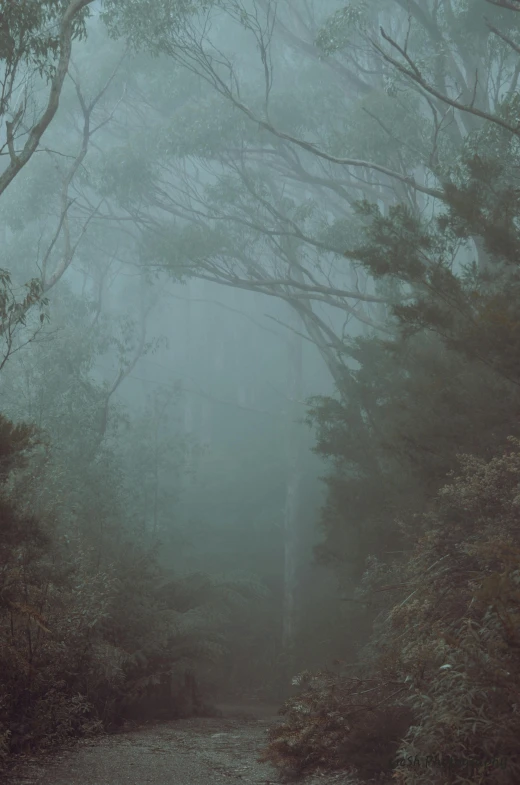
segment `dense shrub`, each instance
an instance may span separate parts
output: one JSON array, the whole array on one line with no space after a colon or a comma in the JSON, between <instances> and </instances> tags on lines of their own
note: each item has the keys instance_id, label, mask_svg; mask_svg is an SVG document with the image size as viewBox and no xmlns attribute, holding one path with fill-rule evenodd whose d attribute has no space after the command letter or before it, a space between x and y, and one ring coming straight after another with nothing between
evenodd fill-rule
<instances>
[{"instance_id":1,"label":"dense shrub","mask_svg":"<svg viewBox=\"0 0 520 785\"><path fill-rule=\"evenodd\" d=\"M477 782L504 785L520 780L520 759L518 743L520 736L520 637L520 441L511 437L506 453L487 462L468 455L460 457L461 473L440 491L431 512L400 524L412 547L410 557L386 569L373 562L360 595L393 597L377 618L372 639L362 652L356 678L343 672L319 674L305 678L306 689L283 708L287 721L272 730L265 757L290 772L310 771L320 767L354 769L365 775L386 771L401 785L472 785Z\"/></svg>"},{"instance_id":2,"label":"dense shrub","mask_svg":"<svg viewBox=\"0 0 520 785\"><path fill-rule=\"evenodd\" d=\"M106 527L103 551L91 543L62 505L39 519L29 511L34 495L28 494L29 485L40 482L32 454L39 441L35 430L27 426L14 426L0 415L0 767L12 753L49 747L69 737L117 726L124 718L169 718L209 712L197 688L196 670L202 663L218 659L226 650L226 630L236 608L242 608L254 597L262 593L263 587L248 576L171 575L158 565L157 548L116 526Z\"/></svg>"},{"instance_id":3,"label":"dense shrub","mask_svg":"<svg viewBox=\"0 0 520 785\"><path fill-rule=\"evenodd\" d=\"M298 697L288 700L280 711L285 717L284 722L272 728L269 734L270 743L263 759L275 763L287 776L323 769L354 769L364 776L370 776L388 768L398 748L400 740L410 723L410 712L406 705L397 701L397 694L403 691L403 685L384 681L380 679L359 678L332 671L322 671L316 674L302 673L294 682L304 688Z\"/></svg>"},{"instance_id":4,"label":"dense shrub","mask_svg":"<svg viewBox=\"0 0 520 785\"><path fill-rule=\"evenodd\" d=\"M406 785L419 782L434 785L449 783L473 783L479 766L487 784L500 785L519 780L520 690L519 630L520 614L520 442L512 437L507 452L487 462L470 456L461 457L462 472L440 491L436 510L423 520L423 529L404 575L409 595L392 610L387 621L386 635L387 649L398 660L398 675L407 681L409 693L408 702L417 717L398 754L397 781ZM440 757L455 762L451 768L444 761L420 771L409 764L410 759L436 760Z\"/></svg>"}]
</instances>

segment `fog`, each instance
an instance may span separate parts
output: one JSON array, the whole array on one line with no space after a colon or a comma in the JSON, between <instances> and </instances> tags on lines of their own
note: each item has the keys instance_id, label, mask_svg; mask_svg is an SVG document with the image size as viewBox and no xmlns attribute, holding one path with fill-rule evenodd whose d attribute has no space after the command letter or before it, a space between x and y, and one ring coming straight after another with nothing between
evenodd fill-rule
<instances>
[{"instance_id":1,"label":"fog","mask_svg":"<svg viewBox=\"0 0 520 785\"><path fill-rule=\"evenodd\" d=\"M461 453L491 463L517 431L517 178L519 13L518 1L429 2L304 0L59 0L0 2L0 239L0 410L1 522L0 601L3 670L20 675L0 683L0 761L51 734L51 715L74 693L89 721L109 731L132 719L167 719L215 712L221 703L292 705L288 733L303 732L292 764L273 736L270 759L287 768L345 732L344 721L308 741L302 716L346 717L351 677L380 691L375 706L391 707L377 728L387 758L416 749L435 754L434 734L416 703L390 697L391 685L423 678L420 689L442 689L418 665L437 644L424 633L439 606L454 624L467 624L442 598L459 589L421 580L441 553L442 526L470 514L460 499L477 492ZM486 541L484 512L478 534L462 523L455 549ZM491 557L465 566L473 576L500 570ZM56 729L57 741L85 730L77 717ZM396 640L398 626L422 631L405 647ZM432 674L449 655L435 650ZM400 783L412 783L410 771L400 763ZM412 584L422 600L408 601ZM338 751L334 766L346 765Z\"/></svg>"}]
</instances>

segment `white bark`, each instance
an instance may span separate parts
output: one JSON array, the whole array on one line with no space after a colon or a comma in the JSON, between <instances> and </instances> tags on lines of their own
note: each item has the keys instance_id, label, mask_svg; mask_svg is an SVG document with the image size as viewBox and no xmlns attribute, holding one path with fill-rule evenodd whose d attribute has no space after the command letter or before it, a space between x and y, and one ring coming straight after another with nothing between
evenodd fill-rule
<instances>
[{"instance_id":1,"label":"white bark","mask_svg":"<svg viewBox=\"0 0 520 785\"><path fill-rule=\"evenodd\" d=\"M286 431L287 471L286 498L284 518L284 591L283 614L282 646L285 655L290 657L293 650L296 627L297 562L300 532L299 527L299 504L301 484L301 426L296 420L301 414L300 402L302 397L302 338L295 333L291 333L288 340L287 365L287 390L289 402L287 413ZM295 312L292 319L294 330L302 331L301 320Z\"/></svg>"},{"instance_id":2,"label":"white bark","mask_svg":"<svg viewBox=\"0 0 520 785\"><path fill-rule=\"evenodd\" d=\"M191 364L192 346L191 335L192 331L191 326L191 322L192 316L191 311L192 307L191 300L191 283L188 281L185 287L185 309L184 332L184 359L183 363L184 369L184 378L183 383L185 387L189 386L191 374ZM188 441L188 450L190 450L190 438L193 434L193 420L192 397L186 390L183 394L183 420L184 434Z\"/></svg>"}]
</instances>

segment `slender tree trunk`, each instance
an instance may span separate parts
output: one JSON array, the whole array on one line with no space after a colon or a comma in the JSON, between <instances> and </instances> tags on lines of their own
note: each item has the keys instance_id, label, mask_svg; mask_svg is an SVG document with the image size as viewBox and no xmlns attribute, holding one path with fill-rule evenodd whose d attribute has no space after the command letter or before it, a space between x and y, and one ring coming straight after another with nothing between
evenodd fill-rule
<instances>
[{"instance_id":1,"label":"slender tree trunk","mask_svg":"<svg viewBox=\"0 0 520 785\"><path fill-rule=\"evenodd\" d=\"M214 388L215 369L214 360L216 344L215 335L215 326L214 307L211 305L202 305L203 321L202 319L203 338L204 342L203 353L205 373L204 385L210 394ZM213 411L214 407L212 401L205 399L201 400L199 429L199 436L200 442L208 447L212 446L212 431ZM202 299L209 302L212 298L212 293L211 285L206 281L202 281Z\"/></svg>"},{"instance_id":2,"label":"slender tree trunk","mask_svg":"<svg viewBox=\"0 0 520 785\"><path fill-rule=\"evenodd\" d=\"M245 375L244 370L243 353L243 341L242 332L234 329L232 334L234 361L234 374L236 381L236 401L239 406L244 406L247 400ZM239 311L244 308L244 293L238 289L233 289L233 307Z\"/></svg>"},{"instance_id":3,"label":"slender tree trunk","mask_svg":"<svg viewBox=\"0 0 520 785\"><path fill-rule=\"evenodd\" d=\"M183 382L185 387L190 387L192 346L191 303L191 283L188 281L185 287L185 311L184 334L184 356L183 360L184 374L184 378ZM183 422L184 434L188 439L188 451L192 450L189 441L193 433L193 419L192 398L189 392L183 392ZM190 459L190 455L188 455L188 460Z\"/></svg>"},{"instance_id":4,"label":"slender tree trunk","mask_svg":"<svg viewBox=\"0 0 520 785\"><path fill-rule=\"evenodd\" d=\"M489 271L492 267L492 263L489 254L486 249L482 237L473 237L474 243L477 254L477 261L478 269L480 273L485 273Z\"/></svg>"},{"instance_id":5,"label":"slender tree trunk","mask_svg":"<svg viewBox=\"0 0 520 785\"><path fill-rule=\"evenodd\" d=\"M301 427L297 420L301 413L299 402L302 397L302 338L295 333L291 333L288 340L287 363L287 390L289 402L287 410L286 434L287 474L284 519L284 586L282 646L286 668L290 670L294 652L296 625L297 564L300 534L299 527L299 503L302 479L301 454L302 450ZM295 330L302 331L301 318L295 312L292 317L292 325ZM287 672L284 676L291 676Z\"/></svg>"}]
</instances>

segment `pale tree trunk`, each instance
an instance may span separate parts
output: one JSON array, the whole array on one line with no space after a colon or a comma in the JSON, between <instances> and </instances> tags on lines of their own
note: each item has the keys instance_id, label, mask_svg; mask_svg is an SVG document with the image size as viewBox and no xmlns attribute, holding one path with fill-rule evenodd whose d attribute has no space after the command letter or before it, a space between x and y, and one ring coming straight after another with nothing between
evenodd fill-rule
<instances>
[{"instance_id":1,"label":"pale tree trunk","mask_svg":"<svg viewBox=\"0 0 520 785\"><path fill-rule=\"evenodd\" d=\"M480 273L484 273L489 272L492 267L492 263L488 252L485 247L483 239L478 236L473 238L474 243L477 255L477 263L478 269Z\"/></svg>"},{"instance_id":2,"label":"pale tree trunk","mask_svg":"<svg viewBox=\"0 0 520 785\"><path fill-rule=\"evenodd\" d=\"M183 361L184 373L183 386L190 388L192 346L192 342L191 338L192 334L191 293L191 283L189 280L185 287L185 305L184 328L184 356ZM183 394L183 424L184 434L187 440L187 455L188 463L191 464L191 451L192 449L191 438L193 434L193 413L192 398L190 393L185 391Z\"/></svg>"},{"instance_id":3,"label":"pale tree trunk","mask_svg":"<svg viewBox=\"0 0 520 785\"><path fill-rule=\"evenodd\" d=\"M209 304L212 299L213 292L207 281L202 281L202 296L203 330L204 342L203 353L205 373L204 387L208 394L212 393L214 388L215 358L216 341L215 330L216 326L213 306ZM211 449L212 443L213 401L202 398L200 410L199 435L200 442Z\"/></svg>"},{"instance_id":4,"label":"pale tree trunk","mask_svg":"<svg viewBox=\"0 0 520 785\"><path fill-rule=\"evenodd\" d=\"M295 333L291 333L288 340L287 355L287 393L289 401L286 417L286 444L287 466L286 497L284 515L284 582L282 647L286 673L284 677L290 677L294 655L296 624L297 598L297 565L300 534L299 527L299 506L302 477L301 455L302 451L301 425L297 421L302 413L300 402L302 398L302 338ZM303 327L299 316L294 312L292 319L293 328L301 333Z\"/></svg>"},{"instance_id":5,"label":"pale tree trunk","mask_svg":"<svg viewBox=\"0 0 520 785\"><path fill-rule=\"evenodd\" d=\"M206 447L211 448L212 444L212 426L213 406L211 401L203 400L201 404L200 429L200 442Z\"/></svg>"},{"instance_id":6,"label":"pale tree trunk","mask_svg":"<svg viewBox=\"0 0 520 785\"><path fill-rule=\"evenodd\" d=\"M241 330L233 330L232 339L234 362L234 374L237 381L236 392L236 403L240 406L246 405L247 399L247 390L244 370L243 353L242 334ZM237 311L241 311L244 307L244 293L239 289L233 289L233 306Z\"/></svg>"}]
</instances>

